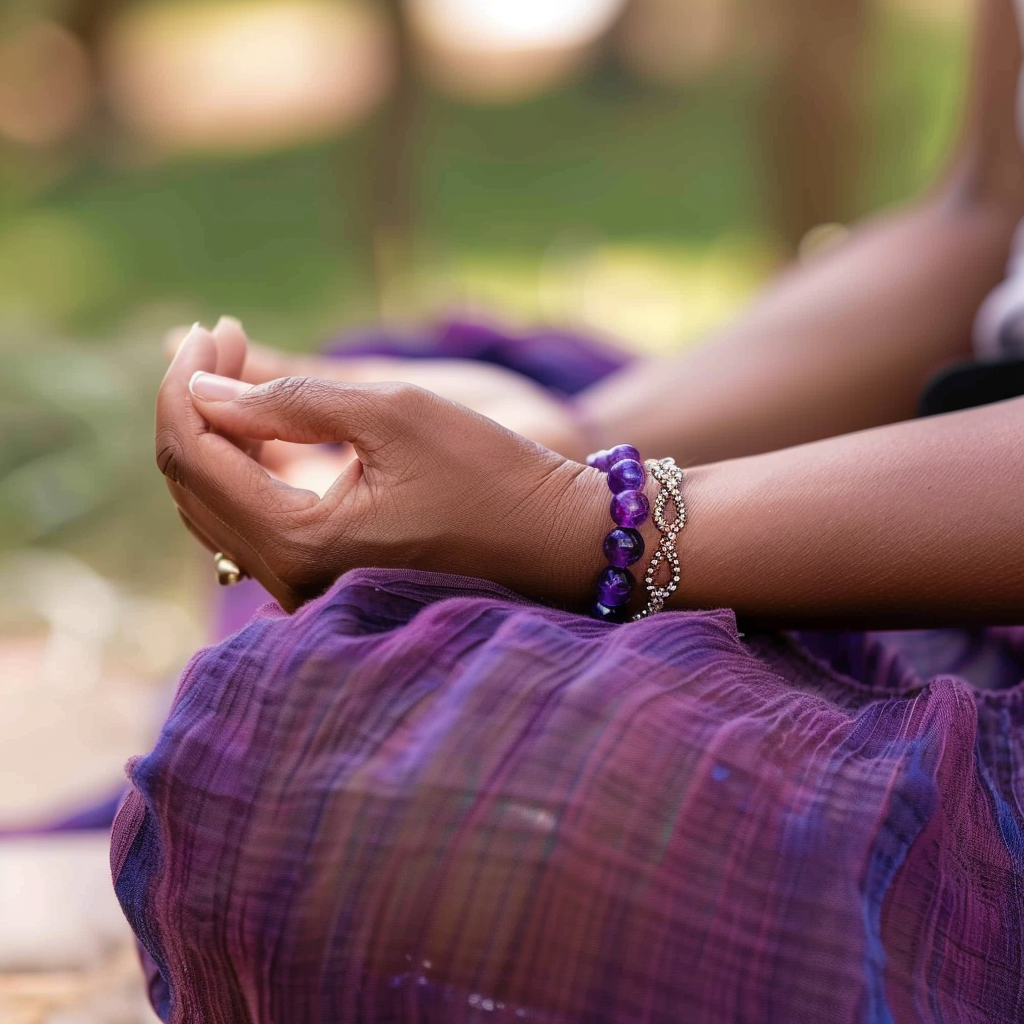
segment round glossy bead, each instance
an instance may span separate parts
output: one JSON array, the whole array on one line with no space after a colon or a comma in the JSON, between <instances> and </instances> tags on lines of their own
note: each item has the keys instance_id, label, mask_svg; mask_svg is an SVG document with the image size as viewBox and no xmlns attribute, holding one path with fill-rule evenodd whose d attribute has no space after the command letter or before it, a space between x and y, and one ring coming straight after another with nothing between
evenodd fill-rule
<instances>
[{"instance_id":1,"label":"round glossy bead","mask_svg":"<svg viewBox=\"0 0 1024 1024\"><path fill-rule=\"evenodd\" d=\"M597 602L607 607L620 607L628 604L632 596L634 585L634 578L628 570L612 566L606 566L601 572L598 578L597 589Z\"/></svg>"},{"instance_id":2,"label":"round glossy bead","mask_svg":"<svg viewBox=\"0 0 1024 1024\"><path fill-rule=\"evenodd\" d=\"M591 612L591 616L600 620L615 623L621 623L626 621L627 615L627 611L624 606L616 607L609 607L598 602L593 605Z\"/></svg>"},{"instance_id":3,"label":"round glossy bead","mask_svg":"<svg viewBox=\"0 0 1024 1024\"><path fill-rule=\"evenodd\" d=\"M608 562L613 566L624 568L636 562L642 557L645 547L642 536L636 530L617 527L608 533L604 541L603 550Z\"/></svg>"},{"instance_id":4,"label":"round glossy bead","mask_svg":"<svg viewBox=\"0 0 1024 1024\"><path fill-rule=\"evenodd\" d=\"M626 490L642 490L646 482L646 471L642 463L633 459L622 459L612 465L607 474L607 481L609 489L614 493L619 493Z\"/></svg>"},{"instance_id":5,"label":"round glossy bead","mask_svg":"<svg viewBox=\"0 0 1024 1024\"><path fill-rule=\"evenodd\" d=\"M613 521L620 527L634 528L646 521L650 512L650 507L648 499L642 491L634 490L627 490L613 495L610 511Z\"/></svg>"},{"instance_id":6,"label":"round glossy bead","mask_svg":"<svg viewBox=\"0 0 1024 1024\"><path fill-rule=\"evenodd\" d=\"M618 462L627 459L642 463L641 457L639 451L634 446L627 444L619 444L608 450L606 454L607 455L606 462L608 468L612 467Z\"/></svg>"},{"instance_id":7,"label":"round glossy bead","mask_svg":"<svg viewBox=\"0 0 1024 1024\"><path fill-rule=\"evenodd\" d=\"M608 452L602 449L587 456L586 463L589 467L596 468L603 472L607 471L607 465L606 461Z\"/></svg>"}]
</instances>

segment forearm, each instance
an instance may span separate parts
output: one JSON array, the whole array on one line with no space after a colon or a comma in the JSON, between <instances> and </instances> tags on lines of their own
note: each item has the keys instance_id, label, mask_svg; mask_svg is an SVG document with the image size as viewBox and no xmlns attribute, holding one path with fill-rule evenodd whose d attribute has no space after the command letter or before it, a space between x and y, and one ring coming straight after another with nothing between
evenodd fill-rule
<instances>
[{"instance_id":1,"label":"forearm","mask_svg":"<svg viewBox=\"0 0 1024 1024\"><path fill-rule=\"evenodd\" d=\"M886 628L972 623L1018 622L1024 619L1024 559L1020 540L1024 523L1024 398L965 412L883 427L774 452L695 468L688 472L682 488L688 521L678 540L683 576L670 608L729 607L758 624L787 628L836 624ZM593 537L579 549L592 580L601 566L599 541ZM591 535L608 526L607 507L592 515ZM589 470L579 483L596 490L604 483L601 475ZM645 564L658 537L650 523L645 527L648 552L637 568ZM595 492L590 502L603 504Z\"/></svg>"},{"instance_id":2,"label":"forearm","mask_svg":"<svg viewBox=\"0 0 1024 1024\"><path fill-rule=\"evenodd\" d=\"M583 412L609 441L627 436L651 454L670 452L691 465L765 451L906 419L913 415L922 386L938 366L969 354L972 320L983 297L1001 279L1017 210L1001 205L961 200L951 193L860 228L839 249L806 266L788 272L736 322L699 347L675 357L640 362L581 396Z\"/></svg>"},{"instance_id":3,"label":"forearm","mask_svg":"<svg viewBox=\"0 0 1024 1024\"><path fill-rule=\"evenodd\" d=\"M913 414L921 387L938 366L969 353L972 322L980 302L1002 275L1014 226L1024 213L1024 158L1017 140L1016 99L1022 55L1012 0L978 0L972 71L961 138L944 188L918 205L860 227L843 246L819 260L785 274L745 315L697 349L674 358L640 363L582 397L583 414L601 430L606 444L627 437L651 454L670 453L692 465L761 452L902 420Z\"/></svg>"}]
</instances>

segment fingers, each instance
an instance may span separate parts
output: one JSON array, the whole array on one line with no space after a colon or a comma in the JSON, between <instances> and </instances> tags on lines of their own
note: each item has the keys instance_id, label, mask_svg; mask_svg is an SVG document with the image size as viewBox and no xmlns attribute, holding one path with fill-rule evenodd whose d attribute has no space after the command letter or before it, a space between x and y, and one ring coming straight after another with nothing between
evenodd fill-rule
<instances>
[{"instance_id":1,"label":"fingers","mask_svg":"<svg viewBox=\"0 0 1024 1024\"><path fill-rule=\"evenodd\" d=\"M217 347L217 357L216 374L234 379L240 377L247 357L248 339L240 321L232 317L222 316L212 331ZM261 442L235 436L227 435L234 444L255 460L261 462Z\"/></svg>"},{"instance_id":2,"label":"fingers","mask_svg":"<svg viewBox=\"0 0 1024 1024\"><path fill-rule=\"evenodd\" d=\"M241 377L247 354L248 340L240 321L232 317L222 315L212 332L217 345L217 363L215 372L222 376L237 378Z\"/></svg>"},{"instance_id":3,"label":"fingers","mask_svg":"<svg viewBox=\"0 0 1024 1024\"><path fill-rule=\"evenodd\" d=\"M189 491L221 522L237 524L237 532L256 537L272 534L282 514L298 514L315 506L319 499L315 494L291 488L272 480L260 466L225 438L213 432L188 391L188 380L200 370L211 374L217 359L217 349L212 334L197 326L183 343L166 375L157 399L157 433L156 450L158 466L168 479Z\"/></svg>"},{"instance_id":4,"label":"fingers","mask_svg":"<svg viewBox=\"0 0 1024 1024\"><path fill-rule=\"evenodd\" d=\"M241 322L234 317L222 316L211 333L215 341L217 349L217 360L215 372L223 376L241 378L246 361L249 342ZM192 328L177 326L168 330L163 339L163 349L169 361L174 358Z\"/></svg>"},{"instance_id":5,"label":"fingers","mask_svg":"<svg viewBox=\"0 0 1024 1024\"><path fill-rule=\"evenodd\" d=\"M419 420L423 409L435 397L419 388L404 384L379 384L353 385L311 378L287 377L254 387L204 372L198 372L190 378L189 386L197 408L209 423L219 431L265 440L281 440L306 444L351 442L361 456L372 460L374 453Z\"/></svg>"},{"instance_id":6,"label":"fingers","mask_svg":"<svg viewBox=\"0 0 1024 1024\"><path fill-rule=\"evenodd\" d=\"M185 431L189 433L203 433L208 429L207 424L186 394L179 394L175 383L183 378L187 381L189 376L201 370L213 372L217 362L217 347L212 335L196 323L179 345L163 380L157 399L157 417L158 435L162 423L171 429ZM160 449L158 444L158 465L161 460Z\"/></svg>"},{"instance_id":7,"label":"fingers","mask_svg":"<svg viewBox=\"0 0 1024 1024\"><path fill-rule=\"evenodd\" d=\"M237 564L246 576L255 577L274 598L286 609L293 610L309 595L302 592L285 579L280 563L284 552L284 538L277 537L272 544L264 537L263 550L255 550L245 538L212 515L198 498L183 488L169 481L169 490L178 507L179 516L190 533L212 554L223 552Z\"/></svg>"},{"instance_id":8,"label":"fingers","mask_svg":"<svg viewBox=\"0 0 1024 1024\"><path fill-rule=\"evenodd\" d=\"M225 315L218 322L213 331L220 352L215 373L258 384L289 376L304 376L358 383L378 382L400 378L402 361L391 357L375 357L327 358L280 351L256 343L249 339L240 320ZM169 330L164 337L163 347L168 359L172 359L189 331L188 327L178 326Z\"/></svg>"}]
</instances>

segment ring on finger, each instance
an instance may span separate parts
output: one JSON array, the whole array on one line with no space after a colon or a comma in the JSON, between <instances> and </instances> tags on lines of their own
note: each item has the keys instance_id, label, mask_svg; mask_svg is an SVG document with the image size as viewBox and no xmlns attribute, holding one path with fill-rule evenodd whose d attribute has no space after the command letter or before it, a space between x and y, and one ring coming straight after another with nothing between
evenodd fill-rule
<instances>
[{"instance_id":1,"label":"ring on finger","mask_svg":"<svg viewBox=\"0 0 1024 1024\"><path fill-rule=\"evenodd\" d=\"M243 579L245 574L236 562L222 552L217 552L214 556L214 565L218 582L222 586L231 586L237 584Z\"/></svg>"}]
</instances>

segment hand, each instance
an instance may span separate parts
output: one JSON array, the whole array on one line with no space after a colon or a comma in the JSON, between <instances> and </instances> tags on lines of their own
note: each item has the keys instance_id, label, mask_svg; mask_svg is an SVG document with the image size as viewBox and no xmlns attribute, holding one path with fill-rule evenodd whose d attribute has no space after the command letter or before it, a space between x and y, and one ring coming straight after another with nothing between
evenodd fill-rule
<instances>
[{"instance_id":1,"label":"hand","mask_svg":"<svg viewBox=\"0 0 1024 1024\"><path fill-rule=\"evenodd\" d=\"M339 575L356 566L400 567L485 577L533 598L582 608L601 564L600 539L607 520L606 490L600 474L567 460L465 408L411 384L348 384L312 378L284 378L256 387L223 376L194 377L237 365L239 352L220 345L210 333L197 326L183 343L160 388L157 412L157 460L187 525L210 548L224 551L268 589L290 611L325 590ZM348 442L356 454L324 496L274 480L254 458L250 443L275 439L305 444Z\"/></svg>"},{"instance_id":2,"label":"hand","mask_svg":"<svg viewBox=\"0 0 1024 1024\"><path fill-rule=\"evenodd\" d=\"M240 347L244 353L243 365L230 375L256 385L280 378L298 376L352 383L400 381L413 384L472 409L510 429L576 461L583 462L588 452L600 446L587 436L580 418L570 405L520 373L493 365L467 359L406 359L383 357L326 358L285 353L249 342L238 320L224 317L213 331L219 345L234 353ZM270 456L281 455L286 464L291 453L276 449ZM176 347L180 332L168 340Z\"/></svg>"},{"instance_id":3,"label":"hand","mask_svg":"<svg viewBox=\"0 0 1024 1024\"><path fill-rule=\"evenodd\" d=\"M260 443L248 443L245 448L274 478L294 486L323 494L355 456L350 445L306 445L274 440ZM222 317L212 331L217 350L216 372L221 375L261 384L276 377L289 375L287 369L276 375L268 371L277 355L268 349L260 350L250 343L240 321L230 317ZM317 364L328 361L295 356L291 358L281 355L281 365L291 364L291 375L316 376ZM168 334L166 341L169 356L173 358L187 333L187 329L176 329Z\"/></svg>"}]
</instances>

